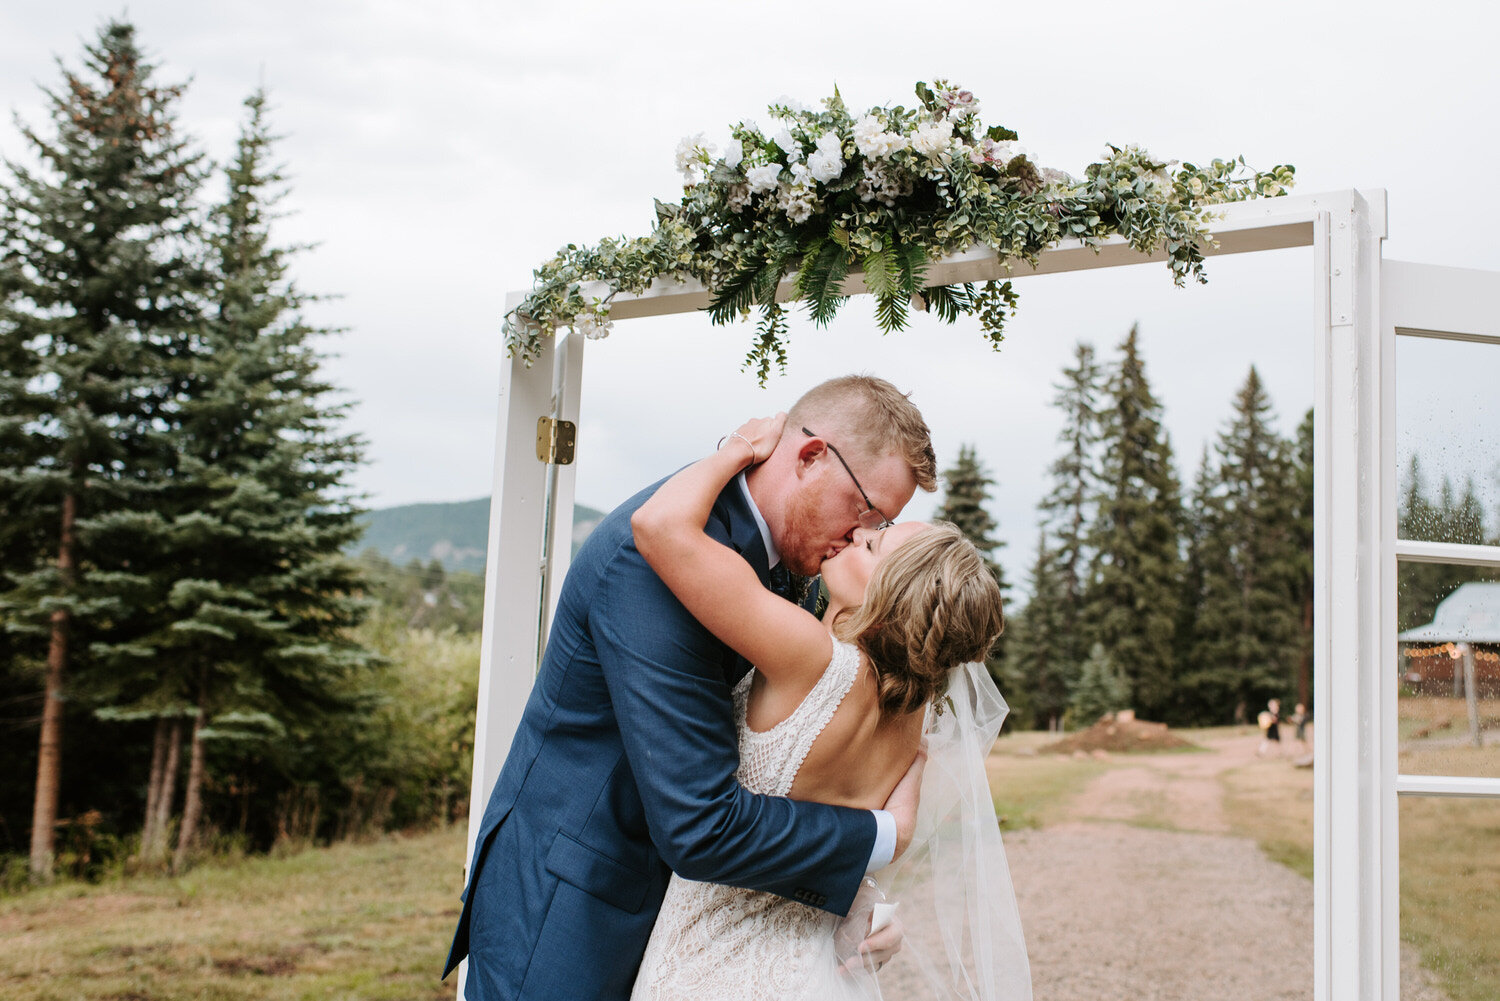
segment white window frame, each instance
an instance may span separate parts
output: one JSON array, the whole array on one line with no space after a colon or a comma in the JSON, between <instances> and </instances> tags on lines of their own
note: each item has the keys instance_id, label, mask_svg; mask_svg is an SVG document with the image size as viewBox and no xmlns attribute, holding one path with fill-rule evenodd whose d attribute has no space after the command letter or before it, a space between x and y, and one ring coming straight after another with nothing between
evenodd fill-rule
<instances>
[{"instance_id":1,"label":"white window frame","mask_svg":"<svg viewBox=\"0 0 1500 1001\"><path fill-rule=\"evenodd\" d=\"M1232 203L1210 229L1219 246L1206 250L1212 255L1312 246L1315 498L1314 756L1315 1000L1395 999L1398 987L1395 693L1393 678L1395 606L1394 329L1381 323L1381 243L1387 234L1385 190L1351 190ZM542 415L577 423L584 343L576 334L544 342L540 358L530 369L514 359L503 365L500 381L469 832L465 871L484 808L525 705L570 552L575 466L546 464L536 458L536 424ZM989 250L975 250L934 263L927 272L933 285L1112 267L1154 260L1114 237L1093 249L1071 241L1043 253L1035 271L1023 264L1007 274ZM644 295L616 295L610 314L616 320L694 311L708 305L709 293L698 282L656 281ZM857 274L845 286L851 295L866 291ZM507 310L522 300L520 292L508 296Z\"/></svg>"},{"instance_id":2,"label":"white window frame","mask_svg":"<svg viewBox=\"0 0 1500 1001\"><path fill-rule=\"evenodd\" d=\"M1381 740L1390 766L1382 771L1383 819L1392 832L1382 867L1388 879L1384 889L1386 964L1382 972L1383 998L1399 997L1399 866L1398 797L1411 796L1481 798L1500 801L1500 778L1400 774L1397 767L1398 721L1397 693L1398 657L1396 609L1398 564L1405 561L1500 568L1500 547L1404 540L1397 537L1394 512L1397 502L1394 393L1396 380L1395 353L1397 336L1473 342L1500 345L1500 273L1386 260L1381 276L1381 339L1386 348L1382 378L1385 384L1380 415L1383 446L1382 492L1391 511L1385 529L1390 551L1382 583L1390 608L1384 639L1387 701L1380 718Z\"/></svg>"}]
</instances>

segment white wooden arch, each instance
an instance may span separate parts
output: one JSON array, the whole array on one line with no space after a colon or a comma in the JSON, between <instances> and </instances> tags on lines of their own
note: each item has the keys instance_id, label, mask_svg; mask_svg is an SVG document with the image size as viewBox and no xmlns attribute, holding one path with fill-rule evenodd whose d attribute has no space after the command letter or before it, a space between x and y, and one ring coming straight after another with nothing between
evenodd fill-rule
<instances>
[{"instance_id":1,"label":"white wooden arch","mask_svg":"<svg viewBox=\"0 0 1500 1001\"><path fill-rule=\"evenodd\" d=\"M1386 235L1386 192L1376 188L1232 203L1212 228L1215 255L1312 246L1315 448L1315 826L1315 998L1319 1001L1395 1001L1399 987L1396 799L1399 794L1500 796L1500 780L1398 776L1396 764L1396 559L1500 565L1500 548L1396 542L1394 362L1396 332L1500 342L1500 277L1387 262L1384 316L1381 244ZM538 460L538 418L578 421L584 341L570 334L547 343L533 368L509 361L500 378L468 851L525 704L570 554L575 467ZM1035 271L1023 264L1007 275L991 251L976 250L942 259L928 270L933 285L1111 267L1151 261L1116 237L1093 249L1071 241L1043 254ZM658 281L645 294L616 296L610 314L616 320L701 310L710 294L696 282ZM1455 308L1454 299L1489 291L1488 312ZM850 295L866 291L856 275L845 284ZM525 293L512 293L506 309L514 307Z\"/></svg>"}]
</instances>

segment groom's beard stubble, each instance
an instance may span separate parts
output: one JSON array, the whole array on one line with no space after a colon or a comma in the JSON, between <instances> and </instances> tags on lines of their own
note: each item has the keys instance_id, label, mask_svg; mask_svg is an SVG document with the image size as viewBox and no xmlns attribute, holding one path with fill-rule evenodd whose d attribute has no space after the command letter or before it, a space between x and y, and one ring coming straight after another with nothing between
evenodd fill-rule
<instances>
[{"instance_id":1,"label":"groom's beard stubble","mask_svg":"<svg viewBox=\"0 0 1500 1001\"><path fill-rule=\"evenodd\" d=\"M788 504L784 538L776 541L782 560L790 571L804 577L816 576L820 571L822 560L828 552L829 544L821 506L815 499L799 493L792 496Z\"/></svg>"}]
</instances>

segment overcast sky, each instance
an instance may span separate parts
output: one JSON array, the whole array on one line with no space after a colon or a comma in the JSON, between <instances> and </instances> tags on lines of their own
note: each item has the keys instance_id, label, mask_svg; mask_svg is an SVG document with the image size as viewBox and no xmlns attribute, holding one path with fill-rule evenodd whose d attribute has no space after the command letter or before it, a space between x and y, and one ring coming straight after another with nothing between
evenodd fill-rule
<instances>
[{"instance_id":1,"label":"overcast sky","mask_svg":"<svg viewBox=\"0 0 1500 1001\"><path fill-rule=\"evenodd\" d=\"M264 81L294 185L283 239L319 243L296 268L303 288L340 297L316 307L314 319L346 328L329 371L358 403L353 426L368 439L371 463L356 479L374 507L488 494L502 304L560 244L649 231L653 199L681 196L672 153L681 136L702 131L722 144L731 121L765 118L765 104L786 94L812 105L836 84L852 108L911 101L913 81L943 76L976 92L985 123L1012 126L1038 162L1078 173L1109 143L1138 143L1165 159L1244 155L1254 167L1294 163L1300 192L1385 187L1391 212L1386 258L1500 270L1493 177L1500 158L1494 111L1500 80L1493 48L1500 24L1492 4L1477 2L1053 4L566 3L551 10L516 3L267 1L256 4L137 0L127 10L166 81L192 79L180 121L219 160L230 154L244 96ZM789 373L762 390L739 367L753 328L713 328L702 315L624 322L586 353L577 499L602 508L704 451L743 417L784 408L811 383L852 370L873 371L910 390L928 418L944 465L968 442L999 481L994 504L1012 582L1023 581L1058 422L1047 401L1077 339L1094 341L1105 360L1135 322L1185 480L1223 422L1251 363L1257 365L1287 434L1312 402L1310 250L1210 260L1208 287L1176 290L1164 264L1020 280L1021 308L1002 351L990 352L974 322L948 328L921 317L904 333L879 337L867 302L854 300L828 331L794 320ZM1460 355L1403 348L1402 412L1409 416L1443 384L1443 406L1422 406L1423 427L1486 427L1437 459L1478 472L1492 510L1500 500L1491 472L1500 413L1492 403L1499 351L1463 344ZM120 5L62 0L0 7L0 102L33 124L44 121L39 90ZM4 125L0 152L22 154L14 128ZM935 499L919 495L906 513L925 518Z\"/></svg>"}]
</instances>

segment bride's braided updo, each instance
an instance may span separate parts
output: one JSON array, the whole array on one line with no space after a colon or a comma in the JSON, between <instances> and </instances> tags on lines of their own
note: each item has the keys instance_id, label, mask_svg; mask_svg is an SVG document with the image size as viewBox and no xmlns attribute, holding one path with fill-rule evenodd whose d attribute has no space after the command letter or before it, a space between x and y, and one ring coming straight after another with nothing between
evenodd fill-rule
<instances>
[{"instance_id":1,"label":"bride's braided updo","mask_svg":"<svg viewBox=\"0 0 1500 1001\"><path fill-rule=\"evenodd\" d=\"M864 603L846 610L834 625L834 635L861 648L875 668L882 714L901 714L919 710L943 694L951 669L961 664L985 659L1004 628L1001 594L980 553L955 525L940 521L897 547L880 561L867 585Z\"/></svg>"}]
</instances>

